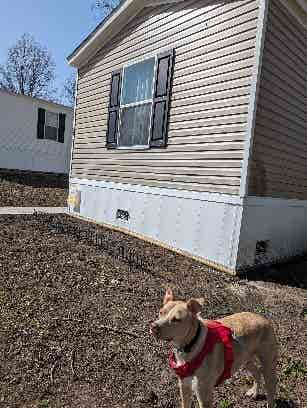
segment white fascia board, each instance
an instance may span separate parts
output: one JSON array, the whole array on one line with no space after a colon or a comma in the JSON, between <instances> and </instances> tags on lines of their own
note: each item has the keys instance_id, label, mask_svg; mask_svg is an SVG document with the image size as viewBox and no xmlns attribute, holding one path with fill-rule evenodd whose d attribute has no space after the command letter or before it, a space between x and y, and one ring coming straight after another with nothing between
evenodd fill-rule
<instances>
[{"instance_id":1,"label":"white fascia board","mask_svg":"<svg viewBox=\"0 0 307 408\"><path fill-rule=\"evenodd\" d=\"M68 59L69 65L79 68L100 48L104 45L124 26L144 7L144 2L140 0L126 0L106 21L100 28L86 39L83 45L81 44L76 50Z\"/></svg>"},{"instance_id":2,"label":"white fascia board","mask_svg":"<svg viewBox=\"0 0 307 408\"><path fill-rule=\"evenodd\" d=\"M87 62L92 56L118 33L122 28L126 26L131 19L137 15L140 11L146 7L152 7L164 4L180 2L184 0L150 0L146 1L142 0L126 0L111 14L96 32L94 31L68 58L69 65L79 68Z\"/></svg>"},{"instance_id":3,"label":"white fascia board","mask_svg":"<svg viewBox=\"0 0 307 408\"><path fill-rule=\"evenodd\" d=\"M103 23L86 38L68 58L68 64L79 69L82 66L102 47L116 35L122 28L126 26L131 19L137 15L140 11L146 7L153 7L165 4L169 4L182 2L183 0L126 0L116 9L114 11ZM296 15L305 26L307 26L307 0L280 0L287 6L290 11L295 12Z\"/></svg>"}]
</instances>

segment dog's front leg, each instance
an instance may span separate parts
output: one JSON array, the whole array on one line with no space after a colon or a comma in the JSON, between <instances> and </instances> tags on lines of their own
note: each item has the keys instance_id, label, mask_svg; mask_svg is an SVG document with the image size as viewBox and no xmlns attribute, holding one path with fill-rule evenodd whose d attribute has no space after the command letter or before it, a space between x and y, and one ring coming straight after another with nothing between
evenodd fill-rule
<instances>
[{"instance_id":1,"label":"dog's front leg","mask_svg":"<svg viewBox=\"0 0 307 408\"><path fill-rule=\"evenodd\" d=\"M184 380L179 379L179 385L181 401L181 408L190 408L192 404L192 385L190 381Z\"/></svg>"},{"instance_id":2,"label":"dog's front leg","mask_svg":"<svg viewBox=\"0 0 307 408\"><path fill-rule=\"evenodd\" d=\"M208 386L204 386L203 383L201 386L197 386L195 390L196 391L196 395L199 406L199 408L212 408L213 406L213 391L212 387Z\"/></svg>"}]
</instances>

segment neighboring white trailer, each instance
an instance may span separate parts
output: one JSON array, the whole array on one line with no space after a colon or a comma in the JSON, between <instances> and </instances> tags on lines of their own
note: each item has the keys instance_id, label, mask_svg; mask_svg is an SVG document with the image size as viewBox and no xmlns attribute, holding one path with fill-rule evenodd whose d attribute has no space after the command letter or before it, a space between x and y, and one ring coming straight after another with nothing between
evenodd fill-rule
<instances>
[{"instance_id":1,"label":"neighboring white trailer","mask_svg":"<svg viewBox=\"0 0 307 408\"><path fill-rule=\"evenodd\" d=\"M65 174L69 174L72 135L73 113L73 108L43 100L22 95L17 95L0 90L0 169L21 170Z\"/></svg>"}]
</instances>

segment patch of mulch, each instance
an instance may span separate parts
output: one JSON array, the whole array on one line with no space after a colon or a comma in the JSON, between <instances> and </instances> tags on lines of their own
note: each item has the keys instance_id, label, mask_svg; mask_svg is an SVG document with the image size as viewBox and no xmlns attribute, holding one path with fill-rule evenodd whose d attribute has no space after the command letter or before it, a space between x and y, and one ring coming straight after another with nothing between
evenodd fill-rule
<instances>
[{"instance_id":1,"label":"patch of mulch","mask_svg":"<svg viewBox=\"0 0 307 408\"><path fill-rule=\"evenodd\" d=\"M207 301L201 314L206 318L215 318L239 311L254 311L262 313L273 321L280 344L279 373L279 407L306 407L306 290L270 282L241 280L209 269L189 259L138 239L64 216L60 218L68 223L77 223L100 231L108 242L128 248L153 261L150 271L139 270L97 248L84 240L78 240L64 234L57 234L48 228L48 215L37 218L32 216L0 216L1 245L0 263L0 407L11 408L19 407L94 408L98 407L171 408L179 407L176 378L167 365L168 346L157 342L149 335L149 325L157 316L165 288L170 285L178 298L205 297ZM250 380L244 371L215 390L214 407L266 407L266 400L252 401L244 397Z\"/></svg>"},{"instance_id":2,"label":"patch of mulch","mask_svg":"<svg viewBox=\"0 0 307 408\"><path fill-rule=\"evenodd\" d=\"M68 189L68 176L59 174L60 175L54 174L38 173L19 171L5 171L0 169L0 207L14 206L27 207L39 206L62 207L67 205Z\"/></svg>"}]
</instances>

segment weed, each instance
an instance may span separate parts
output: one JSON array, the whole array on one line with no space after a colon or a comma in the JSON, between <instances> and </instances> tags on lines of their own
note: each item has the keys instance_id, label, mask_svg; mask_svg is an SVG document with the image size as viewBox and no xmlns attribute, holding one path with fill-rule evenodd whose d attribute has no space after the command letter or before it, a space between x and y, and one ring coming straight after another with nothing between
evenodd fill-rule
<instances>
[{"instance_id":1,"label":"weed","mask_svg":"<svg viewBox=\"0 0 307 408\"><path fill-rule=\"evenodd\" d=\"M231 408L232 404L229 400L225 399L223 399L219 404L219 408Z\"/></svg>"},{"instance_id":2,"label":"weed","mask_svg":"<svg viewBox=\"0 0 307 408\"><path fill-rule=\"evenodd\" d=\"M260 314L264 314L266 311L263 305L257 305L255 309L255 312Z\"/></svg>"},{"instance_id":3,"label":"weed","mask_svg":"<svg viewBox=\"0 0 307 408\"><path fill-rule=\"evenodd\" d=\"M48 408L50 405L50 401L46 399L39 401L38 406L40 408Z\"/></svg>"},{"instance_id":4,"label":"weed","mask_svg":"<svg viewBox=\"0 0 307 408\"><path fill-rule=\"evenodd\" d=\"M283 399L288 400L290 396L290 392L286 386L282 384L280 384L280 393Z\"/></svg>"},{"instance_id":5,"label":"weed","mask_svg":"<svg viewBox=\"0 0 307 408\"><path fill-rule=\"evenodd\" d=\"M293 361L289 360L287 365L283 368L282 372L285 376L296 375L294 376L306 375L307 373L307 369L304 365L304 362L301 360Z\"/></svg>"}]
</instances>

